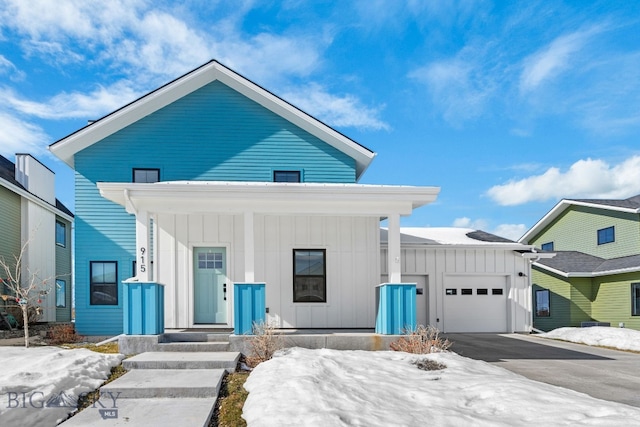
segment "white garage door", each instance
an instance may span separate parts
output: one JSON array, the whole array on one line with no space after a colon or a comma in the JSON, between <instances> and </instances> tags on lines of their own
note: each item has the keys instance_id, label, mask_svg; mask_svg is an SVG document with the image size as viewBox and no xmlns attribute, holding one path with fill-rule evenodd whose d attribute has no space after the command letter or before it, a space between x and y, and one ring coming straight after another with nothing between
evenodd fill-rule
<instances>
[{"instance_id":1,"label":"white garage door","mask_svg":"<svg viewBox=\"0 0 640 427\"><path fill-rule=\"evenodd\" d=\"M444 281L443 304L443 331L451 333L458 332L507 332L507 289L505 276L447 276Z\"/></svg>"}]
</instances>

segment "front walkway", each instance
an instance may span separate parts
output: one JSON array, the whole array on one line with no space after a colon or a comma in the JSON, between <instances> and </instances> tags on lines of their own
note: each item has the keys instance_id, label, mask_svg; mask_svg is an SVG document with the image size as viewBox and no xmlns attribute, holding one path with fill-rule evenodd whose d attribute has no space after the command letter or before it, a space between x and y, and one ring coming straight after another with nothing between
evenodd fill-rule
<instances>
[{"instance_id":1,"label":"front walkway","mask_svg":"<svg viewBox=\"0 0 640 427\"><path fill-rule=\"evenodd\" d=\"M563 387L587 394L593 397L640 407L640 354L583 345L541 338L534 335L512 334L445 334L448 339L454 343L451 350L463 356L492 363L533 380Z\"/></svg>"}]
</instances>

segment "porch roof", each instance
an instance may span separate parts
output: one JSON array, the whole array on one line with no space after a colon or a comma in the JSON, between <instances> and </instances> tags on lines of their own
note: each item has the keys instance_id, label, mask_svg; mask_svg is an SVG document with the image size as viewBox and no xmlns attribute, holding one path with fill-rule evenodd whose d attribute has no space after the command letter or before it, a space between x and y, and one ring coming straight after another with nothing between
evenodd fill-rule
<instances>
[{"instance_id":1,"label":"porch roof","mask_svg":"<svg viewBox=\"0 0 640 427\"><path fill-rule=\"evenodd\" d=\"M160 213L237 213L248 212L282 214L351 215L378 216L382 217L393 214L410 215L413 209L433 202L440 191L440 187L395 186L384 185L301 183L245 182L210 181L174 181L153 183L98 183L100 194L107 199L125 207L129 213L135 213L141 210Z\"/></svg>"}]
</instances>

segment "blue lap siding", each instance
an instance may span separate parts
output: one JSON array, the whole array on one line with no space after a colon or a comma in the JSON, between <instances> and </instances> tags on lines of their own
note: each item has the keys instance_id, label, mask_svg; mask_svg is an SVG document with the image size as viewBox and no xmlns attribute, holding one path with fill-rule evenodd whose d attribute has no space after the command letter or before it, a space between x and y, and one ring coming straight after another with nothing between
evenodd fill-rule
<instances>
[{"instance_id":1,"label":"blue lap siding","mask_svg":"<svg viewBox=\"0 0 640 427\"><path fill-rule=\"evenodd\" d=\"M356 179L355 160L221 83L217 81L205 86L81 151L75 155L76 215L76 326L79 333L86 335L114 335L122 332L122 296L121 281L132 276L132 263L134 259L135 235L134 217L126 213L124 208L101 198L96 182L132 182L132 168L159 168L161 181L186 180L248 181L271 182L274 170L300 170L302 182L335 183L354 183ZM117 306L89 305L89 261L118 261L119 300Z\"/></svg>"}]
</instances>

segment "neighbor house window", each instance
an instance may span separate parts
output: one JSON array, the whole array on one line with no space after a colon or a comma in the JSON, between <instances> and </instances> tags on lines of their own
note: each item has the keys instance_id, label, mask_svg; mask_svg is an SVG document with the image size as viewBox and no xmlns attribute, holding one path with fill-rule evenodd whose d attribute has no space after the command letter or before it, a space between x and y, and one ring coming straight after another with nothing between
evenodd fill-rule
<instances>
[{"instance_id":1,"label":"neighbor house window","mask_svg":"<svg viewBox=\"0 0 640 427\"><path fill-rule=\"evenodd\" d=\"M55 241L57 245L64 247L66 247L66 226L63 222L59 221L56 221L55 230Z\"/></svg>"},{"instance_id":2,"label":"neighbor house window","mask_svg":"<svg viewBox=\"0 0 640 427\"><path fill-rule=\"evenodd\" d=\"M56 287L56 307L61 308L67 307L66 306L66 282L63 280L57 280L55 281Z\"/></svg>"},{"instance_id":3,"label":"neighbor house window","mask_svg":"<svg viewBox=\"0 0 640 427\"><path fill-rule=\"evenodd\" d=\"M632 310L632 315L635 316L640 316L640 283L635 283L631 285L631 290Z\"/></svg>"},{"instance_id":4,"label":"neighbor house window","mask_svg":"<svg viewBox=\"0 0 640 427\"><path fill-rule=\"evenodd\" d=\"M293 297L294 302L326 302L326 251L315 249L293 249L294 282Z\"/></svg>"},{"instance_id":5,"label":"neighbor house window","mask_svg":"<svg viewBox=\"0 0 640 427\"><path fill-rule=\"evenodd\" d=\"M297 183L301 182L301 176L300 171L273 171L273 182L290 182Z\"/></svg>"},{"instance_id":6,"label":"neighbor house window","mask_svg":"<svg viewBox=\"0 0 640 427\"><path fill-rule=\"evenodd\" d=\"M615 241L615 235L614 226L602 229L601 229L597 231L597 235L598 245L609 243Z\"/></svg>"},{"instance_id":7,"label":"neighbor house window","mask_svg":"<svg viewBox=\"0 0 640 427\"><path fill-rule=\"evenodd\" d=\"M550 295L549 290L537 290L536 293L536 317L550 317L550 300L549 302Z\"/></svg>"},{"instance_id":8,"label":"neighbor house window","mask_svg":"<svg viewBox=\"0 0 640 427\"><path fill-rule=\"evenodd\" d=\"M133 177L132 179L134 183L152 183L159 182L160 178L159 176L160 172L160 169L138 168L134 168L133 171Z\"/></svg>"},{"instance_id":9,"label":"neighbor house window","mask_svg":"<svg viewBox=\"0 0 640 427\"><path fill-rule=\"evenodd\" d=\"M90 304L95 305L118 305L117 267L117 263L113 261L90 261Z\"/></svg>"},{"instance_id":10,"label":"neighbor house window","mask_svg":"<svg viewBox=\"0 0 640 427\"><path fill-rule=\"evenodd\" d=\"M546 251L553 251L554 249L554 244L553 242L549 242L541 245L541 250Z\"/></svg>"}]
</instances>

